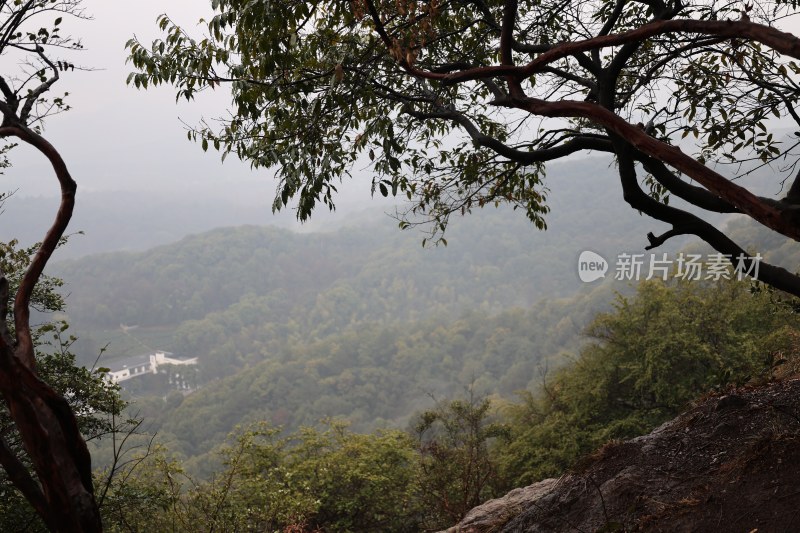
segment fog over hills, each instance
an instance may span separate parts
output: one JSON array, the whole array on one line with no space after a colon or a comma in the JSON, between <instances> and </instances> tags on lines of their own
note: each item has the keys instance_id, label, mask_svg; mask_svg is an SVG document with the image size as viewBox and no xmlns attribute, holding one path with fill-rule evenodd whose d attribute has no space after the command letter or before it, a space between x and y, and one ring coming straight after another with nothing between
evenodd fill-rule
<instances>
[{"instance_id":1,"label":"fog over hills","mask_svg":"<svg viewBox=\"0 0 800 533\"><path fill-rule=\"evenodd\" d=\"M238 208L234 203L193 204L185 198L170 202L134 202L108 194L83 221L87 235L75 237L67 249L86 239L100 250L128 249L55 262L49 272L66 280L68 319L80 338L76 347L83 362L93 364L100 347L107 346L100 365L153 348L199 358L200 388L182 401L163 402L164 392L140 382L125 384L137 398L137 407L170 443L170 448L195 457L208 452L238 423L263 419L292 428L330 416L345 417L361 429L404 424L414 412L430 404L431 398L458 395L472 382L480 393L512 397L517 390L536 386L543 367L559 365L564 351L574 353L581 341L581 332L594 313L608 305L614 289L627 290L628 282L613 282L613 269L604 280L582 284L576 271L580 252L593 249L611 262L618 253L643 252L647 231L660 232L664 226L639 215L622 201L614 173L602 159L553 166L548 175L546 231L539 231L519 212L491 207L452 219L447 246L421 247L424 234L416 229L400 231L388 205L359 210L355 201L333 214L322 212L298 234L290 216L278 217L284 228L238 224L255 221L269 211L264 202ZM136 250L185 233L194 233L175 242L140 251ZM675 240L665 250L678 251L685 241ZM132 330L120 330L119 324L140 326ZM238 227L210 229L225 222ZM141 223L120 223L130 216Z\"/></svg>"},{"instance_id":2,"label":"fog over hills","mask_svg":"<svg viewBox=\"0 0 800 533\"><path fill-rule=\"evenodd\" d=\"M68 231L84 233L75 236L69 246L59 251L56 260L110 251L137 251L179 240L184 236L220 227L249 224L285 227L304 232L328 230L345 225L358 224L364 212L391 213L405 208L398 200L370 196L370 182L365 176L342 185L343 193L336 198L337 210L331 213L323 205L314 214L310 222L300 225L289 207L274 215L271 210L274 188L267 174L246 181L220 179L216 183L199 185L190 183L184 188L167 187L162 190L79 190L74 215ZM600 231L607 235L601 239L614 239L614 233L627 224L631 227L641 227L641 235L627 246L632 249L643 248L647 231L657 231L665 225L640 216L631 210L622 199L616 174L605 157L591 157L587 159L550 165L546 179L547 199L551 212L546 218L550 231L543 235L544 240L558 239L558 235L548 236L567 227L586 235L585 243L592 244ZM3 207L4 224L0 225L0 239L18 238L22 243L33 243L41 238L58 205L57 196L25 196L23 190L7 200ZM608 218L615 226L607 231L595 224L597 217L610 212L619 214ZM396 225L396 221L388 216L378 223L387 227ZM453 228L460 224L457 216L453 218ZM537 232L531 224L529 231Z\"/></svg>"},{"instance_id":3,"label":"fog over hills","mask_svg":"<svg viewBox=\"0 0 800 533\"><path fill-rule=\"evenodd\" d=\"M630 209L621 198L615 172L604 159L594 158L551 166L547 175L548 230L539 232L519 211L489 208L451 219L447 246L421 247L424 232L398 229L393 205L345 194L336 213L318 212L310 225L298 227L290 211L273 218L269 211L270 196L260 189L248 196L235 186L215 196L195 190L182 195L88 193L78 208L73 228L87 234L73 237L49 272L66 280L67 318L80 339L74 348L84 364L91 365L104 345L100 366L151 350L165 350L200 360L192 380L201 386L187 396L172 392L162 378L129 380L125 386L137 409L173 451L192 457L195 470L207 472L208 455L236 425L263 420L290 430L330 417L346 418L358 430L405 426L413 414L430 406L433 398L457 397L468 387L479 394L512 400L517 390L537 390L544 373L565 363L581 349L584 327L599 311L608 310L614 291L629 292L632 282L614 280L614 260L622 253L645 253L646 233L663 231L665 226ZM578 276L578 257L583 250L596 251L610 263L606 278L585 284ZM7 216L26 215L33 224L46 205L41 199L10 198ZM765 242L757 228L733 222L743 244ZM673 257L690 242L676 238L655 252ZM797 252L774 243L776 257L793 263Z\"/></svg>"}]
</instances>

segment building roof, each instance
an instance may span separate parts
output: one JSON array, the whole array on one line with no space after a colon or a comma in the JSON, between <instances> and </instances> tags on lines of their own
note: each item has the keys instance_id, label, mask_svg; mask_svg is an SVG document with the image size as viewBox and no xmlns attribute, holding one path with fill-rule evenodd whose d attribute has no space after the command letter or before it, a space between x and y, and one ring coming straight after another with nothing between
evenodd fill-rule
<instances>
[{"instance_id":1,"label":"building roof","mask_svg":"<svg viewBox=\"0 0 800 533\"><path fill-rule=\"evenodd\" d=\"M188 361L193 359L197 359L197 357L183 356L175 356L175 355L168 352L164 352L167 358L172 360L183 361Z\"/></svg>"},{"instance_id":2,"label":"building roof","mask_svg":"<svg viewBox=\"0 0 800 533\"><path fill-rule=\"evenodd\" d=\"M108 368L110 374L118 373L130 369L145 367L149 370L155 370L158 366L171 364L180 365L188 364L190 365L197 364L197 357L176 356L170 352L158 350L147 354L142 354L118 359L108 362Z\"/></svg>"},{"instance_id":3,"label":"building roof","mask_svg":"<svg viewBox=\"0 0 800 533\"><path fill-rule=\"evenodd\" d=\"M132 356L108 362L107 367L112 372L118 372L128 368L133 368L150 364L150 354L144 354L140 355Z\"/></svg>"}]
</instances>

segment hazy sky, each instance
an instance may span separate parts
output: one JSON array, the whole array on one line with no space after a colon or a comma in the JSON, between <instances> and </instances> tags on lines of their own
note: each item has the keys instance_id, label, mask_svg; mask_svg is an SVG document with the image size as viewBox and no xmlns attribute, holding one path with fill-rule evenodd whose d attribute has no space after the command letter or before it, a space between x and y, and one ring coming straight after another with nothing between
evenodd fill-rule
<instances>
[{"instance_id":1,"label":"hazy sky","mask_svg":"<svg viewBox=\"0 0 800 533\"><path fill-rule=\"evenodd\" d=\"M86 12L95 20L72 23L73 34L82 36L86 51L73 56L74 62L97 70L90 72L67 72L54 88L54 92L70 91L68 102L74 107L70 112L50 119L47 123L46 136L62 153L82 191L152 187L186 187L198 182L210 182L220 170L215 157L205 156L187 141L178 117L193 119L197 116L196 106L176 106L167 89L146 92L133 90L124 84L129 69L125 64L124 44L134 33L149 40L155 33L155 18L164 8L165 3L150 0L131 2L100 0L86 0ZM37 164L39 159L21 151L12 157L16 169L8 173L9 183L23 195L50 194L57 193L53 176ZM205 2L182 1L170 3L170 11L189 20L200 17L199 9L192 17L190 5L201 5ZM226 167L225 172L242 178L248 175L241 166L233 164ZM217 103L222 110L226 100L218 97ZM210 113L214 106L208 102Z\"/></svg>"},{"instance_id":2,"label":"hazy sky","mask_svg":"<svg viewBox=\"0 0 800 533\"><path fill-rule=\"evenodd\" d=\"M199 146L188 141L181 119L193 125L202 116L210 118L224 114L230 100L224 90L206 92L196 103L176 105L173 90L168 87L140 91L127 86L124 81L131 69L125 62L125 42L135 34L146 44L159 34L154 20L165 10L179 23L190 28L210 13L209 0L139 0L132 2L113 0L84 0L84 7L93 20L72 22L72 34L82 37L86 49L74 61L97 70L89 72L67 72L53 91L58 93L69 90L72 111L48 120L45 136L61 151L79 185L79 194L94 191L150 191L175 195L190 192L216 198L222 201L264 206L264 223L268 222L272 193L271 170L251 171L247 165L229 158L223 167L216 152L203 153ZM17 190L20 196L57 195L58 189L52 173L38 154L21 149L12 154L13 167L2 177L4 190ZM342 202L345 215L347 204L359 206L375 205L369 196L368 177L357 183L346 184L342 188L349 200Z\"/></svg>"},{"instance_id":3,"label":"hazy sky","mask_svg":"<svg viewBox=\"0 0 800 533\"><path fill-rule=\"evenodd\" d=\"M46 136L62 153L82 191L104 190L155 189L171 191L184 191L191 187L231 194L244 185L257 188L248 197L257 197L267 190L270 171L251 172L248 166L231 158L222 167L217 153L204 154L198 146L188 141L181 119L194 125L200 116L212 118L223 114L229 102L225 90L208 92L191 104L175 104L173 89L166 87L139 91L125 85L125 78L132 68L125 64L126 52L123 44L134 34L146 43L159 34L155 22L157 16L166 11L173 19L189 28L194 26L199 18L211 14L208 0L139 0L132 2L113 0L84 0L86 11L94 20L74 23L74 35L82 36L86 51L77 56L77 62L97 70L90 72L68 72L55 88L54 92L69 91L73 111L50 119L47 125ZM14 154L15 169L4 178L8 188L19 188L21 195L57 194L53 177L28 154Z\"/></svg>"},{"instance_id":4,"label":"hazy sky","mask_svg":"<svg viewBox=\"0 0 800 533\"><path fill-rule=\"evenodd\" d=\"M125 80L132 67L126 64L125 42L134 35L147 44L159 34L155 21L158 15L166 11L173 19L189 28L195 27L199 19L210 14L210 2L203 0L139 0L132 2L101 0L84 0L84 7L93 20L71 22L72 34L81 37L86 50L74 56L74 63L97 69L90 72L68 72L54 88L57 93L69 91L68 101L74 108L67 113L52 117L47 123L45 135L61 152L79 186L79 192L104 191L149 190L171 194L188 192L219 197L221 201L263 205L267 223L272 199L272 172L267 170L251 171L249 166L229 157L223 166L217 152L203 153L198 145L187 140L185 127L180 120L194 125L202 115L208 118L224 115L229 99L225 90L207 91L196 102L176 104L173 89L166 87L142 91L126 86ZM54 177L40 157L28 149L21 149L12 154L13 167L2 178L5 190L17 190L20 196L57 195L58 191ZM368 185L344 187L350 195L349 203L367 204L369 200Z\"/></svg>"}]
</instances>

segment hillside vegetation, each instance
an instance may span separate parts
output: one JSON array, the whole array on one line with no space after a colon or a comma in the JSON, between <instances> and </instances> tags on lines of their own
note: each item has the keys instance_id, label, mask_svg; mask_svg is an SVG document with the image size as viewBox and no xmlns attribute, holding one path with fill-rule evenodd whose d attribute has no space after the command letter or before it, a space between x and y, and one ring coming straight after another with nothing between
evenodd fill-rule
<instances>
[{"instance_id":1,"label":"hillside vegetation","mask_svg":"<svg viewBox=\"0 0 800 533\"><path fill-rule=\"evenodd\" d=\"M642 229L615 212L585 218L559 217L555 208L547 234L538 233L513 211L483 210L452 225L448 246L421 247L421 233L399 232L390 220L363 215L354 225L324 234L299 234L280 229L251 227L219 229L145 252L108 254L60 263L53 273L67 279L69 319L79 332L83 361L93 362L100 347L110 342L99 364L153 347L199 357L199 389L187 395L162 390L145 380L127 382L135 414L144 419L163 447L112 488L106 510L109 523L144 530L199 520L223 529L267 528L297 531L409 531L442 529L460 520L470 508L513 487L559 475L604 443L638 436L680 413L697 396L732 385L770 380L776 369L794 368L800 320L777 294L737 282L703 283L647 281L634 286L607 280L583 285L575 272L578 253L589 248L612 260L620 252L641 252L630 243L642 241ZM584 193L604 202L603 187L578 179L553 197L553 202L573 202ZM138 512L156 501L170 503L148 518ZM110 447L95 449L95 464L109 464ZM735 224L733 230L758 236L758 230ZM792 249L770 251L793 262ZM598 240L596 226L610 229Z\"/></svg>"},{"instance_id":2,"label":"hillside vegetation","mask_svg":"<svg viewBox=\"0 0 800 533\"><path fill-rule=\"evenodd\" d=\"M106 366L116 358L158 348L200 358L202 388L185 399L162 400L165 393L131 380L125 386L138 397L137 408L174 448L188 455L205 453L239 423L264 419L293 429L331 415L349 419L358 431L387 426L403 427L415 411L473 386L478 393L514 398L516 391L537 387L545 370L559 366L562 351L575 352L589 318L611 301L613 292L608 283L581 284L577 275L577 256L587 248L611 258L645 240L635 212L606 210L575 217L567 207L585 201L621 203L585 164L562 167L563 175L548 196L553 209L547 232L540 232L514 211L486 208L452 223L447 246L421 247L423 233L398 230L395 222L384 214L362 215L350 225L329 233L300 234L274 228L247 227L219 229L141 253L112 253L59 263L52 272L67 281L69 319L80 339L76 346L84 364L93 364L102 347L108 345L99 363ZM118 325L139 326L123 333ZM597 239L598 225L609 230Z\"/></svg>"},{"instance_id":3,"label":"hillside vegetation","mask_svg":"<svg viewBox=\"0 0 800 533\"><path fill-rule=\"evenodd\" d=\"M752 292L746 283L705 284L657 282L642 283L634 297L618 297L613 311L598 316L591 324L592 341L524 401L512 402L477 398L474 394L438 404L414 417L407 431L381 430L367 434L355 432L343 422L333 421L287 433L263 421L238 430L205 460L213 462L215 474L203 482L185 472L187 467L162 448L113 485L105 512L108 525L119 529L189 531L197 522L221 530L333 531L436 531L460 521L471 508L514 487L571 471L567 479L573 492L585 500L593 528L651 518L653 510L662 512L661 523L669 523L668 509L646 503L633 507L630 494L656 493L654 483L636 484L631 470L622 471L642 448L667 450L647 457L650 465L668 465L671 479L694 479L696 472L710 472L727 485L703 486L695 483L691 492L665 485L672 506L695 506L704 502L673 498L677 494L714 493L716 502L744 502L744 495L731 499L724 490L735 476L747 474L749 457L775 468L761 444L780 451L787 459L795 434L796 418L785 404L761 404L755 394L724 396L703 408L697 426L706 445L693 463L699 471L682 469L686 449L693 449L691 426L699 417L689 414L660 436L619 445L620 440L643 434L679 413L702 394L727 392L729 386L766 383L778 376L794 375L800 367L798 344L800 317L768 291ZM550 480L470 515L467 531L494 531L508 522L533 526L545 512L548 522L557 523L572 497ZM757 432L749 439L736 433L736 409L751 402L757 418L746 418L747 426ZM586 489L585 469L604 484L601 493ZM769 487L783 492L791 490L791 480L784 475ZM661 473L643 470L636 479L654 479ZM475 526L484 511L494 521ZM766 495L763 482L755 487Z\"/></svg>"}]
</instances>

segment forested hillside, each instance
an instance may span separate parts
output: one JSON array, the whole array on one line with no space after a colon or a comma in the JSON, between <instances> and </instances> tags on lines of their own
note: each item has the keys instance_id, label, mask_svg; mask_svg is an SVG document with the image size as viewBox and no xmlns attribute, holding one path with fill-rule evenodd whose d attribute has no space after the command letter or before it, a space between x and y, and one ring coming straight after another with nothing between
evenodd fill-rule
<instances>
[{"instance_id":1,"label":"forested hillside","mask_svg":"<svg viewBox=\"0 0 800 533\"><path fill-rule=\"evenodd\" d=\"M478 316L459 321L457 332L440 326L409 333L408 345L437 360L413 361L415 350L404 354L389 345L397 339L385 334L367 335L361 346L332 338L330 347L318 347L314 354L301 354L294 372L280 377L261 371L229 381L232 386L191 405L202 394L171 396L161 408L179 405L168 422L203 443L217 439L211 434L225 416L239 418L231 403L262 406L213 451L187 461L184 454L202 452L183 447L180 439L173 439L115 479L104 511L107 521L123 529L189 531L198 522L224 530L399 532L443 530L459 521L473 507L514 487L565 474L579 486L570 496L601 500L591 508L603 525L603 498L621 515L643 515L636 493L662 494L650 483L641 486L625 472L611 477L620 490L594 489L581 477L587 465L601 464L611 451L624 456L612 472L626 468L625 455L636 461L645 476L663 477L676 505L659 509L681 515L696 504L676 501L687 494L714 492L714 502L741 501L750 484L731 492L729 471L746 472L753 459L770 467L756 476L765 482L754 492L774 495L776 478L782 491L793 485L790 477L772 475L784 452L772 461L772 450L793 449L796 425L792 401L766 405L758 400L759 386L776 378L795 375L800 367L797 342L800 317L766 291L751 292L749 283L732 281L717 283L652 281L640 283L634 297L617 297L612 311L595 317L589 330L591 342L576 352L570 363L551 373L519 401L482 397L475 387L432 405L412 418L405 431L393 429L361 433L341 421L327 421L284 432L267 405L282 405L281 395L297 394L292 385L311 385L317 364L347 359L340 354L379 354L376 361L395 372L449 365L462 352L474 360L481 345L500 366L510 364L502 355L533 348L515 333L530 327L523 312L512 312L480 325ZM377 402L418 396L417 390L393 391L392 380L370 373L379 386L365 389L355 376L363 372L354 357L352 371L329 377L338 387L302 392L323 403L352 400L350 392L365 394ZM639 445L618 441L644 433L679 413L703 393L711 406L702 417L686 417L673 427L677 442L667 458L660 453L625 454ZM483 526L472 524L470 531L495 531L518 514L530 499L529 507L555 512L559 507L529 488L481 511ZM692 457L696 469L681 474L687 448L694 449L690 438L706 442ZM751 417L735 416L748 402L728 387L745 384ZM672 462L671 469L647 471L652 463ZM557 489L556 478L540 483L544 490ZM676 486L669 474L688 476L688 480ZM701 481L723 479L714 490ZM708 394L730 394L708 401ZM757 432L739 433L738 425ZM435 338L442 344L424 349ZM707 513L719 514L714 504Z\"/></svg>"},{"instance_id":2,"label":"forested hillside","mask_svg":"<svg viewBox=\"0 0 800 533\"><path fill-rule=\"evenodd\" d=\"M538 388L546 372L563 364L559 356L566 350L574 352L579 348L581 327L608 302L609 293L600 290L593 298L581 297L571 300L556 300L538 305L528 311L514 310L492 316L478 310L452 321L442 319L386 325L365 323L316 340L298 341L261 356L262 360L229 377L212 382L179 402L158 398L142 399L137 402L141 415L152 422L173 450L193 455L207 451L213 444L221 442L237 424L264 421L290 429L314 425L325 418L334 417L350 420L355 430L366 431L381 427L405 427L413 414L433 404L434 400L462 396L469 386L478 395L501 395L512 399L517 391ZM269 333L251 329L249 340L240 334L224 342L224 347L242 344L257 349L258 341Z\"/></svg>"},{"instance_id":3,"label":"forested hillside","mask_svg":"<svg viewBox=\"0 0 800 533\"><path fill-rule=\"evenodd\" d=\"M345 524L357 529L358 520L375 520L398 532L412 522L445 528L478 502L514 487L559 474L606 441L642 434L681 411L698 394L733 383L767 379L795 343L798 319L766 292L751 296L745 284L642 283L634 300L613 297L616 291L631 295L637 284L613 281L613 263L617 253L642 253L643 229L623 211L576 218L565 207L585 194L605 202L603 187L580 177L555 195L547 232L538 232L517 213L487 208L453 223L447 245L421 247L422 233L398 230L394 221L379 212L362 213L341 228L325 233L297 233L280 228L250 226L218 229L144 252L107 254L59 263L52 272L68 281L68 318L79 331L81 359L92 363L101 347L109 343L99 364L156 347L199 358L199 389L187 395L134 380L125 383L134 413L168 451L136 476L191 473L199 485L194 497L213 498L216 474L232 475L244 499L254 491L284 491L298 480L289 500L275 499L268 512L296 512L319 524ZM359 510L343 510L338 478L364 475L373 483L403 479L410 489L391 496L413 502L398 510L381 499L380 520L361 504L378 496L372 493L359 496ZM730 230L743 242L758 242L774 262L797 264L798 247L769 245L762 229L734 220ZM606 280L582 284L577 275L577 255L588 248L612 261ZM284 478L251 484L244 468L224 464L239 453L256 462L275 456L269 471ZM474 465L465 458L473 444L486 465L486 484L467 488L455 480ZM384 476L363 471L344 457L381 459L403 456ZM427 419L436 432L417 443L408 436ZM167 499L184 497L135 477L144 489ZM109 465L111 448L102 443L93 450L96 465ZM470 422L489 429L478 441L462 440ZM437 499L441 491L464 495L455 508ZM308 473L320 465L339 473L326 481ZM309 502L307 486L314 486L329 499ZM247 522L237 506L245 504L232 499L231 517ZM440 441L444 427L456 432L452 441ZM231 432L238 432L239 444L231 445ZM429 437L443 448L426 448ZM267 521L289 524L275 514ZM120 509L119 520L133 520ZM596 227L610 228L598 238ZM671 254L686 242L674 242ZM452 398L478 398L467 403Z\"/></svg>"},{"instance_id":4,"label":"forested hillside","mask_svg":"<svg viewBox=\"0 0 800 533\"><path fill-rule=\"evenodd\" d=\"M198 358L201 388L184 399L174 395L167 401L134 379L125 385L137 397L136 408L172 448L188 455L203 454L220 442L237 424L263 420L292 429L332 416L346 418L359 430L404 426L414 413L433 404L433 399L460 395L469 385L479 394L514 398L517 391L536 389L546 373L563 364L563 353L578 351L582 331L596 312L606 308L616 290L628 290L628 284L609 279L585 285L577 278L577 255L590 248L611 260L621 252L642 252L646 231L656 230L653 223L640 227L641 217L625 208L577 213L570 206L592 202L612 206L622 203L597 176L607 169L596 160L560 166L547 200L552 207L547 231L538 231L518 212L488 207L452 221L445 246L421 246L424 234L414 228L400 232L395 221L381 211L360 214L338 230L324 233L297 233L283 229L254 226L218 229L144 252L96 255L57 264L52 273L66 279L69 319L81 340L75 345L84 364L93 364L102 346L108 346L98 364L105 367L119 357L158 348ZM120 324L139 327L122 331Z\"/></svg>"},{"instance_id":5,"label":"forested hillside","mask_svg":"<svg viewBox=\"0 0 800 533\"><path fill-rule=\"evenodd\" d=\"M585 194L605 202L603 189L595 181L578 178L553 197L554 209L547 232L538 232L517 213L487 208L453 223L446 245L421 247L422 233L398 230L393 220L379 213L363 213L344 226L326 233L297 233L283 229L251 226L218 229L144 252L107 254L59 263L52 272L67 281L68 317L82 338L76 345L84 362L93 363L101 347L109 343L98 364L155 347L199 358L198 389L188 394L160 389L146 378L125 383L132 411L165 448L137 476L192 473L198 488L193 497L214 498L215 475L231 475L246 500L253 491L284 491L298 480L289 499L272 502L269 513L296 512L319 524L346 523L357 531L359 520L375 520L398 532L416 520L432 529L453 523L475 504L512 487L560 473L605 441L641 434L679 412L700 393L732 383L765 379L796 337L797 318L765 292L750 296L746 284L641 284L633 301L614 296L615 290L630 295L638 284L614 281L613 261L618 253L640 253L643 231L624 211L576 218L565 207ZM398 511L381 499L380 519L365 508L342 510L338 477L371 476L367 484L402 479L410 490L392 495L412 502ZM577 276L577 255L589 248L613 263L605 279L583 284ZM268 455L278 462L266 471L288 477L250 484L248 471L225 461L263 461ZM475 466L466 457L475 451L486 464L486 484L458 486L462 473ZM383 459L402 457L385 475L363 471L344 457ZM132 491L168 500L185 496L136 477ZM733 221L733 232L759 242L760 229ZM768 251L777 261L796 261L796 250L780 246ZM93 451L97 466L111 462L108 441ZM325 481L309 471L321 465L340 473ZM443 491L464 496L455 507L438 499ZM313 503L308 498L308 485L329 496ZM247 522L237 506L245 504L233 499L230 517ZM434 432L415 442L410 436L420 426ZM465 437L470 423L483 437ZM357 497L362 504L377 496L371 492ZM272 524L295 519L268 517ZM231 444L230 432L238 432L238 444ZM120 508L119 520L134 520ZM129 505L129 494L113 495ZM610 228L598 238L596 227Z\"/></svg>"},{"instance_id":6,"label":"forested hillside","mask_svg":"<svg viewBox=\"0 0 800 533\"><path fill-rule=\"evenodd\" d=\"M273 296L282 314L293 307L304 308L323 291L344 283L370 302L360 304L388 309L394 320L445 308L459 312L485 303L497 310L516 305L527 306L545 296L567 296L580 288L575 266L579 252L589 248L604 254L643 250L647 231L657 231L659 226L651 221L639 228L639 215L622 210L625 204L611 193L603 178L604 162L592 162L562 166L547 198L553 210L546 218L548 230L541 233L519 213L488 208L454 220L445 246L421 248L423 233L414 230L398 231L396 222L380 210L356 217L341 230L330 233L299 234L284 230L261 228L222 229L190 237L174 244L139 253L97 255L80 260L63 262L53 267L53 273L66 279L71 295L68 308L74 323L92 327L117 326L120 322L145 326L172 325L228 308L246 295ZM593 201L608 208L577 213L570 206Z\"/></svg>"},{"instance_id":7,"label":"forested hillside","mask_svg":"<svg viewBox=\"0 0 800 533\"><path fill-rule=\"evenodd\" d=\"M487 208L453 221L447 246L420 247L424 234L414 230L398 231L395 221L380 211L355 217L347 226L332 233L299 234L284 230L257 227L219 229L145 252L97 255L55 265L51 272L65 279L70 320L85 340L103 330L114 330L121 323L149 328L175 328L189 320L210 320L185 325L205 337L234 332L249 324L270 322L300 330L305 339L316 338L364 320L397 322L433 316L453 318L468 310L496 312L515 306L528 307L545 297L565 297L585 288L577 278L576 263L581 250L591 249L611 258L621 252L643 251L646 231L658 231L657 224L627 210L602 179L608 170L603 159L557 166L548 199L553 211L547 216L548 231L537 231L520 213ZM114 333L97 337L98 341L114 340L107 356L121 356L126 344ZM602 210L576 213L572 206L593 202L606 208ZM158 333L158 344L168 343L174 349L173 340ZM148 332L139 332L147 340Z\"/></svg>"}]
</instances>

